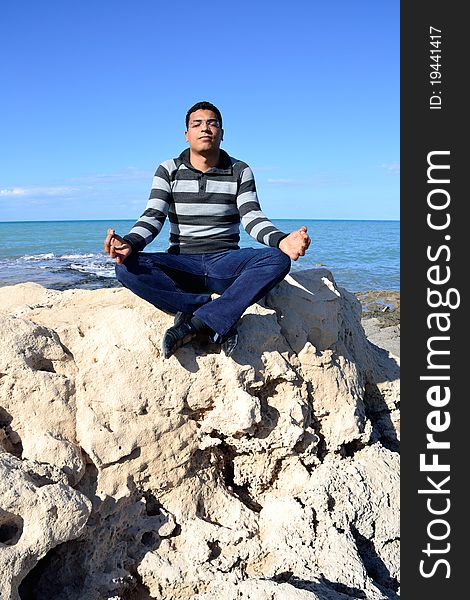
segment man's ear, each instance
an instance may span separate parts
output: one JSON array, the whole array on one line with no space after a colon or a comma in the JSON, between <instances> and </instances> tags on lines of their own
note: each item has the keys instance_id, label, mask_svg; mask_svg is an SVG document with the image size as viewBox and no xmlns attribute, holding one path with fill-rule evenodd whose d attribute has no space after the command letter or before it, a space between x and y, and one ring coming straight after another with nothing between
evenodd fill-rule
<instances>
[{"instance_id":1,"label":"man's ear","mask_svg":"<svg viewBox=\"0 0 470 600\"><path fill-rule=\"evenodd\" d=\"M222 127L221 132L221 142L223 139L224 134L224 130Z\"/></svg>"}]
</instances>

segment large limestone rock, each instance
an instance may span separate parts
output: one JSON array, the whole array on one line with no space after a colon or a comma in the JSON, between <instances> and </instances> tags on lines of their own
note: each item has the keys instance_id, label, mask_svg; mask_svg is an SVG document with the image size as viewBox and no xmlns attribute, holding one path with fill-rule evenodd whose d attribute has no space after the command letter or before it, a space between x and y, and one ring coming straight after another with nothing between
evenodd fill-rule
<instances>
[{"instance_id":1,"label":"large limestone rock","mask_svg":"<svg viewBox=\"0 0 470 600\"><path fill-rule=\"evenodd\" d=\"M82 532L89 517L91 509L91 503L84 495L70 487L67 483L66 476L56 468L34 463L25 459L21 460L3 450L0 454L0 584L1 598L19 600L18 585L24 577L48 551L59 544L78 537Z\"/></svg>"},{"instance_id":2,"label":"large limestone rock","mask_svg":"<svg viewBox=\"0 0 470 600\"><path fill-rule=\"evenodd\" d=\"M167 361L160 354L161 337L173 319L121 288L57 292L29 283L0 289L0 436L2 483L0 498L0 562L2 599L71 600L198 600L221 599L337 600L358 597L374 600L398 597L398 409L399 359L367 341L360 320L360 305L351 293L337 287L329 270L318 269L292 274L241 318L239 345L230 359L211 344L185 347Z\"/></svg>"}]
</instances>

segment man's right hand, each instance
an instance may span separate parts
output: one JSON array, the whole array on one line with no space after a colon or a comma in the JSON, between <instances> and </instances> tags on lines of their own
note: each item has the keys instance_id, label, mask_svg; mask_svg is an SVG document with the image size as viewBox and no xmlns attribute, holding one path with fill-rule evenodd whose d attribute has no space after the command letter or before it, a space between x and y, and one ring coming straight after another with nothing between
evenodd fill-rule
<instances>
[{"instance_id":1,"label":"man's right hand","mask_svg":"<svg viewBox=\"0 0 470 600\"><path fill-rule=\"evenodd\" d=\"M132 253L132 249L131 245L118 235L116 234L114 229L108 229L106 238L104 242L104 251L112 257L116 259L117 264L122 264L125 259Z\"/></svg>"}]
</instances>

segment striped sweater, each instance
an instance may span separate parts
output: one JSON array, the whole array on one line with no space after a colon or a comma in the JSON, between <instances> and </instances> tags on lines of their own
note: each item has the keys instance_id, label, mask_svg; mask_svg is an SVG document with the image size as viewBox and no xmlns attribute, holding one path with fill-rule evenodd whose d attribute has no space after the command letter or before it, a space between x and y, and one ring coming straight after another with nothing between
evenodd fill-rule
<instances>
[{"instance_id":1,"label":"striped sweater","mask_svg":"<svg viewBox=\"0 0 470 600\"><path fill-rule=\"evenodd\" d=\"M224 151L220 149L220 158L217 166L204 173L194 168L189 161L189 149L185 149L179 157L160 164L155 174L149 199L145 210L124 239L130 243L134 250L141 250L158 235L167 216L170 222L169 253L207 253L239 248L239 226L241 222L247 233L260 243L274 247L287 235L275 227L262 212L258 201L253 173L247 164L231 157Z\"/></svg>"}]
</instances>

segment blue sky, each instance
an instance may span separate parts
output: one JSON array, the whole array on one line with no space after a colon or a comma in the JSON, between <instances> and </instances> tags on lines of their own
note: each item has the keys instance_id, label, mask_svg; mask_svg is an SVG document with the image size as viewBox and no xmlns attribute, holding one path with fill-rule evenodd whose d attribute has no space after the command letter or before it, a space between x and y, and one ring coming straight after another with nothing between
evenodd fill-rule
<instances>
[{"instance_id":1,"label":"blue sky","mask_svg":"<svg viewBox=\"0 0 470 600\"><path fill-rule=\"evenodd\" d=\"M311 0L287 2L240 0L234 3L160 2L156 0L83 0L73 3L60 0L2 2L0 47L2 82L0 98L0 221L75 219L135 219L145 209L154 170L161 161L178 155L185 148L184 119L188 107L200 100L210 100L222 110L225 133L222 148L253 166L262 207L269 218L344 219L399 219L399 0L357 0Z\"/></svg>"}]
</instances>

